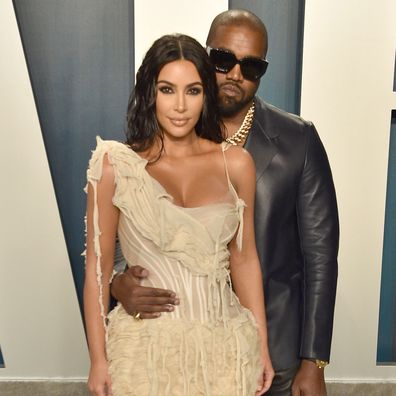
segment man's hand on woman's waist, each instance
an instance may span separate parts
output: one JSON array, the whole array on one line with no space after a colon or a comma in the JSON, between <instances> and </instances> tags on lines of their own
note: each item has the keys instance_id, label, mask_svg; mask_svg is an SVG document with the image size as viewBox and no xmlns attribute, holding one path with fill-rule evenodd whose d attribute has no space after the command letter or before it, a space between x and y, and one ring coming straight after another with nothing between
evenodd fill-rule
<instances>
[{"instance_id":1,"label":"man's hand on woman's waist","mask_svg":"<svg viewBox=\"0 0 396 396\"><path fill-rule=\"evenodd\" d=\"M158 318L162 312L170 312L174 310L174 306L179 304L180 302L176 295L176 293L170 290L141 286L139 282L149 276L149 272L141 266L132 266L123 273L116 275L111 284L111 293L113 297L121 303L128 314L135 316L139 314L139 319L151 319Z\"/></svg>"}]
</instances>

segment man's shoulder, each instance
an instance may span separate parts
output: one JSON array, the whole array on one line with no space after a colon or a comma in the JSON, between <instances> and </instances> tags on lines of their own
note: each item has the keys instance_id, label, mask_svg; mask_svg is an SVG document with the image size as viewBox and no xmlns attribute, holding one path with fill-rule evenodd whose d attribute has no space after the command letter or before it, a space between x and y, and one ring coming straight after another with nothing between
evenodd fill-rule
<instances>
[{"instance_id":1,"label":"man's shoulder","mask_svg":"<svg viewBox=\"0 0 396 396\"><path fill-rule=\"evenodd\" d=\"M255 117L258 125L270 135L274 135L300 132L304 133L312 127L312 123L297 115L290 113L271 104L266 102L257 96L255 99Z\"/></svg>"}]
</instances>

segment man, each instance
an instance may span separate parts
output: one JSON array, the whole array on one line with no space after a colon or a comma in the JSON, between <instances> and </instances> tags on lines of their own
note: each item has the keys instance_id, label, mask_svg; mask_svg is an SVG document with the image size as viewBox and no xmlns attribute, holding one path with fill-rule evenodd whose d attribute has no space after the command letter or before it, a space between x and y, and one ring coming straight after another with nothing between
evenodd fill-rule
<instances>
[{"instance_id":1,"label":"man","mask_svg":"<svg viewBox=\"0 0 396 396\"><path fill-rule=\"evenodd\" d=\"M254 14L241 10L231 10L218 15L212 23L207 40L208 52L216 69L219 89L219 102L229 141L234 144L241 144L251 153L256 165L257 184L255 214L256 241L263 272L263 282L265 290L270 352L276 375L268 395L287 395L322 396L326 394L324 379L324 367L329 360L337 276L338 220L336 201L331 173L326 154L313 124L265 103L256 96L260 78L266 70L267 34L264 24ZM150 275L140 267L134 267L114 279L111 292L124 306L128 312L139 318L156 318L162 312L171 311L178 302L177 296L172 291L141 287L136 280Z\"/></svg>"}]
</instances>

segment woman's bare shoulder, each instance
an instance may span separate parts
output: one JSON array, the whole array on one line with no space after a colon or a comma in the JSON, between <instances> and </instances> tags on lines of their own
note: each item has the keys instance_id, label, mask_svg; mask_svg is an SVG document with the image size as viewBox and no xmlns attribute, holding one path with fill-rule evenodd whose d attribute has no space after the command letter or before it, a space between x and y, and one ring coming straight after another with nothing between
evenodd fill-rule
<instances>
[{"instance_id":1,"label":"woman's bare shoulder","mask_svg":"<svg viewBox=\"0 0 396 396\"><path fill-rule=\"evenodd\" d=\"M235 146L234 145L226 147L225 154L228 167L230 174L235 176L242 175L246 172L255 172L255 167L253 159L249 152L241 146Z\"/></svg>"}]
</instances>

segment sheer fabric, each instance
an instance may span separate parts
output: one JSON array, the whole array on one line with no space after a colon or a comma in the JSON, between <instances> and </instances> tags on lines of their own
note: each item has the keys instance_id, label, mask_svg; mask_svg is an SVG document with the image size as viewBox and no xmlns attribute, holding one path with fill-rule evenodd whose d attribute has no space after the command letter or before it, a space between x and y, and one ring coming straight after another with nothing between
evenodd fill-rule
<instances>
[{"instance_id":1,"label":"sheer fabric","mask_svg":"<svg viewBox=\"0 0 396 396\"><path fill-rule=\"evenodd\" d=\"M240 304L232 289L229 273L229 252L227 246L236 233L239 248L242 240L244 202L238 196L230 181L224 157L228 188L224 201L193 208L186 208L175 205L167 192L146 170L147 161L123 144L113 141L103 141L98 138L98 145L91 159L87 175L96 196L97 181L101 178L103 158L106 153L114 168L116 187L113 203L120 209L118 233L122 251L128 265L140 265L149 270L150 276L144 281L143 285L174 290L180 298L180 304L172 313L163 313L159 319L136 321L119 304L106 318L101 300L102 313L107 334L107 352L115 396L138 395L253 395L256 388L260 365L258 332L252 314ZM101 288L100 248L97 206L95 202L94 223L98 281ZM223 154L228 147L223 144Z\"/></svg>"}]
</instances>

